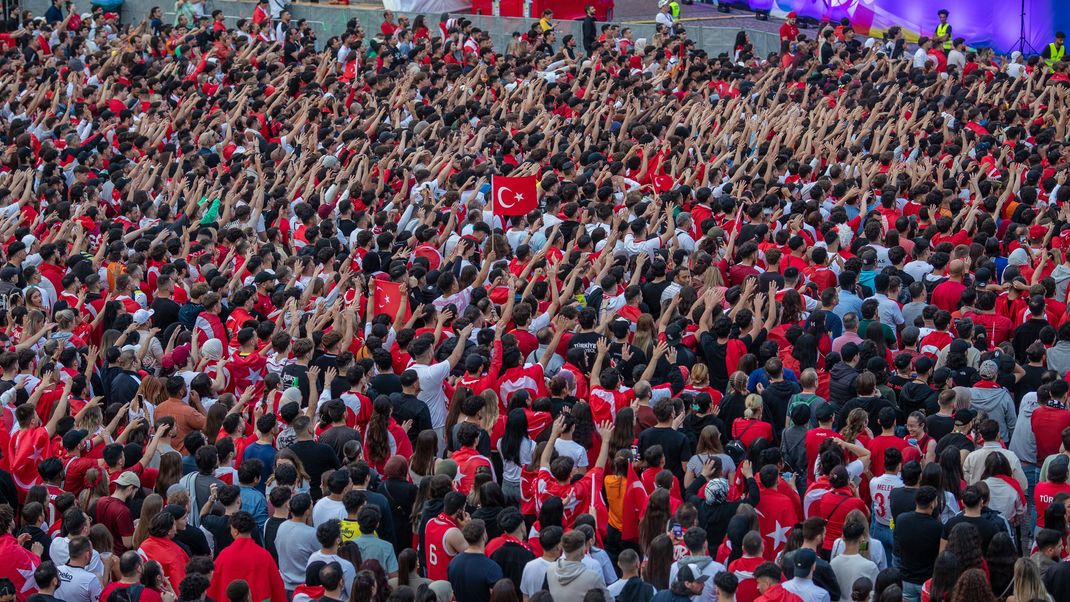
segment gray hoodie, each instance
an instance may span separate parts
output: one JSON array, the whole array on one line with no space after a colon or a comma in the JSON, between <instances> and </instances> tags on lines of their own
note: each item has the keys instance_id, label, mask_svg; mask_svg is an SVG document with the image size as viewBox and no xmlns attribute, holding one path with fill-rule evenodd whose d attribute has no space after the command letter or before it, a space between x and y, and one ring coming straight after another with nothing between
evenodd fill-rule
<instances>
[{"instance_id":1,"label":"gray hoodie","mask_svg":"<svg viewBox=\"0 0 1070 602\"><path fill-rule=\"evenodd\" d=\"M1061 375L1063 375L1070 370L1070 341L1060 340L1046 352L1048 368L1057 372Z\"/></svg>"},{"instance_id":2,"label":"gray hoodie","mask_svg":"<svg viewBox=\"0 0 1070 602\"><path fill-rule=\"evenodd\" d=\"M692 602L701 602L705 600L717 600L717 594L715 589L714 578L717 574L726 570L724 566L708 556L689 555L682 558L671 566L669 580L670 584L676 582L677 575L681 567L685 565L690 565L694 574L699 575L705 575L709 577L704 584L703 593L691 597Z\"/></svg>"},{"instance_id":3,"label":"gray hoodie","mask_svg":"<svg viewBox=\"0 0 1070 602\"><path fill-rule=\"evenodd\" d=\"M549 568L546 578L548 588L555 602L582 602L587 592L593 589L602 589L607 600L612 600L612 596L606 588L605 582L601 574L586 567L582 561L571 561L560 558Z\"/></svg>"},{"instance_id":4,"label":"gray hoodie","mask_svg":"<svg viewBox=\"0 0 1070 602\"><path fill-rule=\"evenodd\" d=\"M996 387L992 388L975 386L970 388L971 399L970 404L972 409L985 412L988 418L996 421L1000 428L1000 436L1004 443L1009 443L1017 420L1013 399L1009 392L1004 387Z\"/></svg>"}]
</instances>

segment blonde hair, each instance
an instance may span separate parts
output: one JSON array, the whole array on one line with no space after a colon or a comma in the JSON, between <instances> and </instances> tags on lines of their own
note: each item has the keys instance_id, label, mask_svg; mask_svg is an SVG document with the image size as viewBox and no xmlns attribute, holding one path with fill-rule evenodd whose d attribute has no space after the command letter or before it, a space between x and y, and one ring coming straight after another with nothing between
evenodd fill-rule
<instances>
[{"instance_id":1,"label":"blonde hair","mask_svg":"<svg viewBox=\"0 0 1070 602\"><path fill-rule=\"evenodd\" d=\"M488 432L492 430L498 420L500 412L498 397L493 390L488 388L483 391L479 395L485 402L481 426Z\"/></svg>"},{"instance_id":2,"label":"blonde hair","mask_svg":"<svg viewBox=\"0 0 1070 602\"><path fill-rule=\"evenodd\" d=\"M867 429L868 423L868 412L861 408L855 408L848 415L845 426L840 432L846 442L855 442L859 434L863 433Z\"/></svg>"},{"instance_id":3,"label":"blonde hair","mask_svg":"<svg viewBox=\"0 0 1070 602\"><path fill-rule=\"evenodd\" d=\"M709 370L705 363L697 362L692 369L690 375L690 380L692 384L697 385L701 384L705 385L709 385Z\"/></svg>"},{"instance_id":4,"label":"blonde hair","mask_svg":"<svg viewBox=\"0 0 1070 602\"><path fill-rule=\"evenodd\" d=\"M747 390L748 375L742 371L734 371L730 377L729 382L730 393L745 393Z\"/></svg>"},{"instance_id":5,"label":"blonde hair","mask_svg":"<svg viewBox=\"0 0 1070 602\"><path fill-rule=\"evenodd\" d=\"M1019 558L1015 563L1013 573L1013 593L1015 600L1023 602L1036 599L1044 600L1048 599L1047 590L1042 581L1038 566L1028 558Z\"/></svg>"},{"instance_id":6,"label":"blonde hair","mask_svg":"<svg viewBox=\"0 0 1070 602\"><path fill-rule=\"evenodd\" d=\"M756 394L749 394L745 400L745 406L744 417L749 419L760 417L763 404L763 400L762 397Z\"/></svg>"},{"instance_id":7,"label":"blonde hair","mask_svg":"<svg viewBox=\"0 0 1070 602\"><path fill-rule=\"evenodd\" d=\"M654 321L652 315L643 313L636 322L636 328L635 335L633 339L633 345L641 349L644 353L649 355L656 339L656 330Z\"/></svg>"},{"instance_id":8,"label":"blonde hair","mask_svg":"<svg viewBox=\"0 0 1070 602\"><path fill-rule=\"evenodd\" d=\"M872 541L869 531L869 522L865 515L861 510L856 509L851 511L845 516L844 525L851 523L857 523L863 526L863 533L859 543ZM869 546L865 546L861 549L860 554L865 557L872 560L871 555L871 550Z\"/></svg>"}]
</instances>

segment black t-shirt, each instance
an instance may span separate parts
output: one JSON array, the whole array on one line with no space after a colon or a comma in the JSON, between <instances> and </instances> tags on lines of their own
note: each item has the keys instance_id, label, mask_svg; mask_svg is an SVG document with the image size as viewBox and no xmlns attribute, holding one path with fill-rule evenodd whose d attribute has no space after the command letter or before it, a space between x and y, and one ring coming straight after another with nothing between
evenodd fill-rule
<instances>
[{"instance_id":1,"label":"black t-shirt","mask_svg":"<svg viewBox=\"0 0 1070 602\"><path fill-rule=\"evenodd\" d=\"M869 419L868 425L871 431L875 433L881 432L881 428L878 422L879 413L881 409L885 407L894 408L893 404L882 396L869 396L865 397L856 397L849 400L837 414L835 425L837 429L842 429L851 411L856 408L862 408L868 413Z\"/></svg>"},{"instance_id":2,"label":"black t-shirt","mask_svg":"<svg viewBox=\"0 0 1070 602\"><path fill-rule=\"evenodd\" d=\"M322 474L328 470L338 469L340 465L338 458L333 449L327 445L312 440L307 441L298 441L289 446L297 455L309 476L310 482L310 493L314 500L319 499L321 495L320 485Z\"/></svg>"},{"instance_id":3,"label":"black t-shirt","mask_svg":"<svg viewBox=\"0 0 1070 602\"><path fill-rule=\"evenodd\" d=\"M179 311L181 307L179 304L171 299L155 298L149 306L153 311L152 321L153 325L161 330L165 330L171 325L179 321Z\"/></svg>"},{"instance_id":4,"label":"black t-shirt","mask_svg":"<svg viewBox=\"0 0 1070 602\"><path fill-rule=\"evenodd\" d=\"M375 393L375 395L385 395L398 394L402 393L402 388L399 375L391 373L377 375L371 378L369 382L369 391ZM374 399L374 396L370 395L368 396Z\"/></svg>"},{"instance_id":5,"label":"black t-shirt","mask_svg":"<svg viewBox=\"0 0 1070 602\"><path fill-rule=\"evenodd\" d=\"M448 569L448 576L456 600L462 600L466 602L489 602L491 589L498 580L502 578L503 574L501 567L495 562L481 553L461 552L450 561Z\"/></svg>"},{"instance_id":6,"label":"black t-shirt","mask_svg":"<svg viewBox=\"0 0 1070 602\"><path fill-rule=\"evenodd\" d=\"M568 349L577 348L584 352L586 365L588 369L593 366L597 353L597 342L605 337L597 332L581 332L572 336L569 342Z\"/></svg>"},{"instance_id":7,"label":"black t-shirt","mask_svg":"<svg viewBox=\"0 0 1070 602\"><path fill-rule=\"evenodd\" d=\"M721 344L714 335L704 332L700 337L700 348L707 365L710 375L710 384L715 390L723 391L727 389L729 374L726 366L727 344Z\"/></svg>"},{"instance_id":8,"label":"black t-shirt","mask_svg":"<svg viewBox=\"0 0 1070 602\"><path fill-rule=\"evenodd\" d=\"M908 512L912 512L916 508L915 495L917 491L917 487L898 487L893 489L889 495L889 500L891 515L893 519L901 514Z\"/></svg>"},{"instance_id":9,"label":"black t-shirt","mask_svg":"<svg viewBox=\"0 0 1070 602\"><path fill-rule=\"evenodd\" d=\"M639 436L638 445L640 454L644 454L646 449L654 445L661 445L664 455L665 467L673 473L682 485L684 481L684 472L683 463L687 462L693 454L690 440L685 434L668 427L653 427L643 431Z\"/></svg>"},{"instance_id":10,"label":"black t-shirt","mask_svg":"<svg viewBox=\"0 0 1070 602\"><path fill-rule=\"evenodd\" d=\"M328 446L333 449L340 462L344 456L344 447L347 442L352 440L361 441L360 432L343 424L339 426L332 426L322 433L319 437L319 442Z\"/></svg>"},{"instance_id":11,"label":"black t-shirt","mask_svg":"<svg viewBox=\"0 0 1070 602\"><path fill-rule=\"evenodd\" d=\"M298 388L301 392L303 398L307 400L309 396L309 391L308 366L297 364L291 364L283 367L281 382L283 389L294 387Z\"/></svg>"},{"instance_id":12,"label":"black t-shirt","mask_svg":"<svg viewBox=\"0 0 1070 602\"><path fill-rule=\"evenodd\" d=\"M272 516L267 519L264 529L265 549L270 552L278 563L278 554L275 542L279 525L286 521L286 518Z\"/></svg>"},{"instance_id":13,"label":"black t-shirt","mask_svg":"<svg viewBox=\"0 0 1070 602\"><path fill-rule=\"evenodd\" d=\"M941 526L940 521L927 514L910 511L902 514L896 518L894 533L894 553L899 559L901 576L903 581L918 585L922 584L932 576L933 566L939 551L941 535Z\"/></svg>"},{"instance_id":14,"label":"black t-shirt","mask_svg":"<svg viewBox=\"0 0 1070 602\"><path fill-rule=\"evenodd\" d=\"M647 360L645 352L636 346L625 343L614 342L609 345L607 357L615 363L625 385L630 387L634 385L634 380L632 377L635 367L646 364ZM623 351L626 344L629 348L630 354L628 361L623 359Z\"/></svg>"},{"instance_id":15,"label":"black t-shirt","mask_svg":"<svg viewBox=\"0 0 1070 602\"><path fill-rule=\"evenodd\" d=\"M660 317L661 303L661 296L665 289L672 283L667 277L666 279L656 282L650 282L642 286L643 302L647 307L652 316L656 319Z\"/></svg>"},{"instance_id":16,"label":"black t-shirt","mask_svg":"<svg viewBox=\"0 0 1070 602\"><path fill-rule=\"evenodd\" d=\"M954 417L937 414L933 414L926 418L926 428L927 432L934 440L938 441L948 434L952 432L954 428Z\"/></svg>"},{"instance_id":17,"label":"black t-shirt","mask_svg":"<svg viewBox=\"0 0 1070 602\"><path fill-rule=\"evenodd\" d=\"M408 433L411 442L415 445L416 437L424 430L433 429L428 406L415 396L400 394L390 395L393 406L393 418L400 424L408 420L413 420L413 424Z\"/></svg>"},{"instance_id":18,"label":"black t-shirt","mask_svg":"<svg viewBox=\"0 0 1070 602\"><path fill-rule=\"evenodd\" d=\"M942 536L943 539L948 539L950 533L953 528L960 523L971 524L977 528L981 536L981 550L987 550L990 541L999 531L995 523L983 517L968 517L963 514L959 514L951 518L943 525Z\"/></svg>"},{"instance_id":19,"label":"black t-shirt","mask_svg":"<svg viewBox=\"0 0 1070 602\"><path fill-rule=\"evenodd\" d=\"M962 451L972 452L977 446L964 434L955 432L951 432L938 440L935 452L938 459L943 451L949 447L954 447Z\"/></svg>"}]
</instances>

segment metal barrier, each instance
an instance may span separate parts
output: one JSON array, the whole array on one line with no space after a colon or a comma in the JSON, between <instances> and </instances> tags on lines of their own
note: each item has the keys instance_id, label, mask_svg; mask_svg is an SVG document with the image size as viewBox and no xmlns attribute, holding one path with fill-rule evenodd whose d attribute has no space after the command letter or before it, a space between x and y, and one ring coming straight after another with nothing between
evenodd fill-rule
<instances>
[{"instance_id":1,"label":"metal barrier","mask_svg":"<svg viewBox=\"0 0 1070 602\"><path fill-rule=\"evenodd\" d=\"M294 20L304 19L313 27L321 45L328 37L344 33L348 20L356 18L370 35L378 33L384 9L372 5L346 6L300 2L291 4L290 10ZM526 18L496 17L488 15L463 14L476 26L490 34L496 51L503 52L507 46L514 31L526 32L534 20ZM714 55L724 52L731 52L739 29L726 27L685 25L688 37L694 40L697 46ZM217 8L224 11L228 25L234 25L238 19L251 17L256 4L248 0L209 0L208 13ZM158 3L140 0L136 2L127 2L122 9L123 21L136 23L147 17L152 7L170 4L171 11L163 15L173 23L174 14L172 0L164 0ZM745 29L759 57L779 50L778 34L752 29ZM571 34L578 40L582 40L581 21L567 21L558 23L559 31L558 44L566 34ZM655 30L654 24L625 24L632 29L635 39L651 39ZM49 5L49 0L23 0L24 7L41 16ZM437 27L438 15L425 14L430 27ZM88 11L86 0L77 0L79 12ZM416 13L407 13L411 20Z\"/></svg>"}]
</instances>

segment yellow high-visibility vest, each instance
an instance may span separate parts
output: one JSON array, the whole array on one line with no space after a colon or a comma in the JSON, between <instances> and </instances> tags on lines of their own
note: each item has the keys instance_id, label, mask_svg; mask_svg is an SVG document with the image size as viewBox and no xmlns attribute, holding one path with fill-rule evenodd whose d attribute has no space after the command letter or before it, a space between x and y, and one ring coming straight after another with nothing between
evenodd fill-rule
<instances>
[{"instance_id":1,"label":"yellow high-visibility vest","mask_svg":"<svg viewBox=\"0 0 1070 602\"><path fill-rule=\"evenodd\" d=\"M952 47L952 42L950 38L946 37L948 32L950 28L950 24L944 23L942 24L938 24L936 28L936 32L937 36L945 37L943 44L943 46L946 50L950 50Z\"/></svg>"},{"instance_id":2,"label":"yellow high-visibility vest","mask_svg":"<svg viewBox=\"0 0 1070 602\"><path fill-rule=\"evenodd\" d=\"M1058 46L1053 42L1049 44L1049 58L1045 59L1046 64L1053 70L1054 64L1062 60L1066 51L1066 45Z\"/></svg>"}]
</instances>

